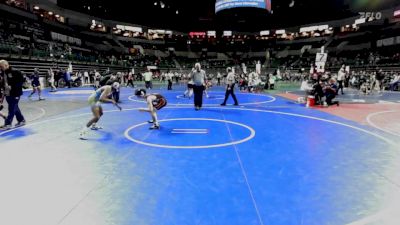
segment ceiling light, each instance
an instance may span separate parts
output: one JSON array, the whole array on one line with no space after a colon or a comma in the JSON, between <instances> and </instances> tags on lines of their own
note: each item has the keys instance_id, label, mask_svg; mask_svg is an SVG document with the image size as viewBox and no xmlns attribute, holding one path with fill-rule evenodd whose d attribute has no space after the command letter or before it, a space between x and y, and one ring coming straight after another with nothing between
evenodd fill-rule
<instances>
[{"instance_id":1,"label":"ceiling light","mask_svg":"<svg viewBox=\"0 0 400 225\"><path fill-rule=\"evenodd\" d=\"M49 15L53 15L53 12L49 11L48 13Z\"/></svg>"},{"instance_id":2,"label":"ceiling light","mask_svg":"<svg viewBox=\"0 0 400 225\"><path fill-rule=\"evenodd\" d=\"M55 17L58 18L61 16L57 14L56 13Z\"/></svg>"},{"instance_id":3,"label":"ceiling light","mask_svg":"<svg viewBox=\"0 0 400 225\"><path fill-rule=\"evenodd\" d=\"M41 8L38 6L34 6L34 8L35 10L39 10Z\"/></svg>"}]
</instances>

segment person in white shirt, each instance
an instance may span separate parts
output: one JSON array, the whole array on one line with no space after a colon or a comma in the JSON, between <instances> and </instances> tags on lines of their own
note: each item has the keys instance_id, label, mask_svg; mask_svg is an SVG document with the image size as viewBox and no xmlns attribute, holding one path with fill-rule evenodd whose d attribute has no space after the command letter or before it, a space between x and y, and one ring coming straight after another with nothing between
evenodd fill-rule
<instances>
[{"instance_id":1,"label":"person in white shirt","mask_svg":"<svg viewBox=\"0 0 400 225\"><path fill-rule=\"evenodd\" d=\"M194 68L191 73L191 78L193 82L194 98L194 103L196 112L202 108L203 98L203 94L205 86L206 73L205 71L201 69L201 65L200 63L196 63Z\"/></svg>"},{"instance_id":2,"label":"person in white shirt","mask_svg":"<svg viewBox=\"0 0 400 225\"><path fill-rule=\"evenodd\" d=\"M276 76L272 74L270 74L269 77L269 85L271 90L274 90L275 86Z\"/></svg>"},{"instance_id":3,"label":"person in white shirt","mask_svg":"<svg viewBox=\"0 0 400 225\"><path fill-rule=\"evenodd\" d=\"M55 83L54 72L51 67L48 72L49 78L48 76L49 85L50 83L51 91L49 92L56 92L57 90L56 86L55 88Z\"/></svg>"},{"instance_id":4,"label":"person in white shirt","mask_svg":"<svg viewBox=\"0 0 400 225\"><path fill-rule=\"evenodd\" d=\"M96 89L100 87L100 83L101 77L100 73L95 70L94 72L95 74L95 85L94 83L95 89Z\"/></svg>"},{"instance_id":5,"label":"person in white shirt","mask_svg":"<svg viewBox=\"0 0 400 225\"><path fill-rule=\"evenodd\" d=\"M235 74L233 73L231 68L229 68L227 69L228 73L226 80L226 90L224 102L220 105L222 106L226 106L226 103L228 99L229 95L231 95L234 101L234 105L237 106L239 105L238 101L234 93L235 81Z\"/></svg>"},{"instance_id":6,"label":"person in white shirt","mask_svg":"<svg viewBox=\"0 0 400 225\"><path fill-rule=\"evenodd\" d=\"M252 90L253 92L255 88L255 91L259 91L259 88L258 88L260 85L262 81L261 80L259 74L254 72L253 75L252 80L253 90Z\"/></svg>"},{"instance_id":7,"label":"person in white shirt","mask_svg":"<svg viewBox=\"0 0 400 225\"><path fill-rule=\"evenodd\" d=\"M172 86L173 82L172 81L173 77L173 73L169 71L168 71L165 76L166 76L166 79L168 83L168 88L166 89L171 90L172 90Z\"/></svg>"},{"instance_id":8,"label":"person in white shirt","mask_svg":"<svg viewBox=\"0 0 400 225\"><path fill-rule=\"evenodd\" d=\"M256 72L252 71L248 76L248 90L249 92L253 92L254 91L254 87L258 85L257 83L258 79L258 74Z\"/></svg>"},{"instance_id":9,"label":"person in white shirt","mask_svg":"<svg viewBox=\"0 0 400 225\"><path fill-rule=\"evenodd\" d=\"M84 84L90 84L90 79L88 71L85 71L84 74Z\"/></svg>"},{"instance_id":10,"label":"person in white shirt","mask_svg":"<svg viewBox=\"0 0 400 225\"><path fill-rule=\"evenodd\" d=\"M222 76L220 72L218 72L217 75L217 86L220 86L221 84L221 80Z\"/></svg>"},{"instance_id":11,"label":"person in white shirt","mask_svg":"<svg viewBox=\"0 0 400 225\"><path fill-rule=\"evenodd\" d=\"M149 70L151 69L147 69L145 73L143 74L145 82L145 85L146 89L152 89L152 79L153 73Z\"/></svg>"},{"instance_id":12,"label":"person in white shirt","mask_svg":"<svg viewBox=\"0 0 400 225\"><path fill-rule=\"evenodd\" d=\"M342 66L338 73L337 80L339 84L339 86L337 92L338 94L340 89L341 91L342 96L344 94L343 89L344 88L343 85L345 79L346 73L345 69L345 65L342 65Z\"/></svg>"}]
</instances>

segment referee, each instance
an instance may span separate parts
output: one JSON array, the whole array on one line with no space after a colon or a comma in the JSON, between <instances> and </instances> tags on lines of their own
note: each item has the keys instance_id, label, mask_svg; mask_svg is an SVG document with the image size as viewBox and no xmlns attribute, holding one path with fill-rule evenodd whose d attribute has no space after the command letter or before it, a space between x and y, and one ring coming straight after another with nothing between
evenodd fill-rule
<instances>
[{"instance_id":1,"label":"referee","mask_svg":"<svg viewBox=\"0 0 400 225\"><path fill-rule=\"evenodd\" d=\"M206 75L205 71L201 69L201 67L200 63L196 63L195 65L195 69L193 71L192 69L191 78L193 82L194 98L195 111L196 110L197 111L201 109L202 108L203 96L203 92L205 88L205 79Z\"/></svg>"},{"instance_id":2,"label":"referee","mask_svg":"<svg viewBox=\"0 0 400 225\"><path fill-rule=\"evenodd\" d=\"M236 97L234 93L235 81L235 75L232 71L232 68L228 67L227 69L228 73L226 80L226 85L227 83L225 97L224 102L220 105L222 106L226 106L226 103L228 99L229 95L232 95L232 97L234 101L234 105L237 106L239 105Z\"/></svg>"},{"instance_id":3,"label":"referee","mask_svg":"<svg viewBox=\"0 0 400 225\"><path fill-rule=\"evenodd\" d=\"M7 130L11 129L11 127L14 116L16 116L18 123L14 126L17 127L24 126L26 122L18 106L20 98L23 93L23 87L24 79L23 75L20 71L16 70L9 66L9 63L5 60L0 60L0 68L3 72L4 77L4 90L6 98L8 105L8 115L5 121L5 125L0 128L0 130Z\"/></svg>"}]
</instances>

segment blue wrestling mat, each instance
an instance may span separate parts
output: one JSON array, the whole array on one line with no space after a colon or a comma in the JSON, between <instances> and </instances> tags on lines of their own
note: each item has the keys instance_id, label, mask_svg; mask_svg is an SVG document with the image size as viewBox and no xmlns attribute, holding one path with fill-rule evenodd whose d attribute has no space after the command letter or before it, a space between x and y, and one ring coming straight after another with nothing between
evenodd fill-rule
<instances>
[{"instance_id":1,"label":"blue wrestling mat","mask_svg":"<svg viewBox=\"0 0 400 225\"><path fill-rule=\"evenodd\" d=\"M148 130L150 114L138 112L139 108L146 107L144 101L133 96L133 89L123 89L121 93L123 111L119 111L111 105L103 104L105 113L98 124L105 129L90 132L86 141L79 140L78 136L83 125L92 117L89 106L53 116L46 116L19 129L4 132L0 132L0 164L3 180L0 206L6 206L11 213L4 218L12 217L17 224L87 224L130 225L142 224L161 225L279 225L302 224L308 225L383 224L389 220L399 221L400 197L400 158L398 142L372 128L319 111L305 108L280 97L260 94L236 93L241 106L234 108L232 98L226 107L220 107L224 96L224 89L214 89L209 92L209 98L204 97L204 108L199 111L194 111L193 100L183 97L184 88L173 91L159 90L150 91L166 96L169 105L158 112L161 130ZM84 101L93 90L87 89L65 89L55 94L45 93L46 104L53 105L62 100L57 107L62 107L70 101Z\"/></svg>"}]
</instances>

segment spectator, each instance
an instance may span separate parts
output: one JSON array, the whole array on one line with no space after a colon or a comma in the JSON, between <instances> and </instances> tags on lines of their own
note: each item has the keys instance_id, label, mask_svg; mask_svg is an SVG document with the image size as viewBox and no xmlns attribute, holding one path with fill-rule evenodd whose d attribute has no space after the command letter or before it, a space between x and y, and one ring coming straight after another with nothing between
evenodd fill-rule
<instances>
[{"instance_id":1,"label":"spectator","mask_svg":"<svg viewBox=\"0 0 400 225\"><path fill-rule=\"evenodd\" d=\"M129 72L128 75L127 82L127 86L131 85L132 87L133 89L134 87L134 85L133 81L134 77L133 78L134 74L131 72Z\"/></svg>"},{"instance_id":2,"label":"spectator","mask_svg":"<svg viewBox=\"0 0 400 225\"><path fill-rule=\"evenodd\" d=\"M101 88L100 87L101 74L95 70L94 71L94 82L95 80L94 85L95 89Z\"/></svg>"},{"instance_id":3,"label":"spectator","mask_svg":"<svg viewBox=\"0 0 400 225\"><path fill-rule=\"evenodd\" d=\"M71 88L71 72L68 70L66 70L64 76L65 81L67 86L69 87L67 88Z\"/></svg>"},{"instance_id":4,"label":"spectator","mask_svg":"<svg viewBox=\"0 0 400 225\"><path fill-rule=\"evenodd\" d=\"M173 80L172 82L173 76L173 72L172 74L169 70L165 75L166 79L168 83L168 88L166 89L171 90L172 90L172 88Z\"/></svg>"},{"instance_id":5,"label":"spectator","mask_svg":"<svg viewBox=\"0 0 400 225\"><path fill-rule=\"evenodd\" d=\"M400 76L399 74L395 74L394 78L393 79L390 83L390 89L391 91L395 91L398 86L400 83Z\"/></svg>"},{"instance_id":6,"label":"spectator","mask_svg":"<svg viewBox=\"0 0 400 225\"><path fill-rule=\"evenodd\" d=\"M342 65L341 69L339 70L337 79L339 84L338 90L338 94L340 89L341 91L342 96L344 94L343 89L344 89L343 84L345 79L346 73L345 69L345 65Z\"/></svg>"},{"instance_id":7,"label":"spectator","mask_svg":"<svg viewBox=\"0 0 400 225\"><path fill-rule=\"evenodd\" d=\"M48 71L48 81L50 85L51 89L50 93L51 92L56 92L57 90L57 88L55 86L55 74L53 70L52 69L51 67Z\"/></svg>"},{"instance_id":8,"label":"spectator","mask_svg":"<svg viewBox=\"0 0 400 225\"><path fill-rule=\"evenodd\" d=\"M154 88L152 86L152 78L153 74L148 67L145 73L144 72L145 85L146 89L150 89Z\"/></svg>"},{"instance_id":9,"label":"spectator","mask_svg":"<svg viewBox=\"0 0 400 225\"><path fill-rule=\"evenodd\" d=\"M220 72L218 72L217 75L217 86L220 86L221 84L221 80L222 76Z\"/></svg>"},{"instance_id":10,"label":"spectator","mask_svg":"<svg viewBox=\"0 0 400 225\"><path fill-rule=\"evenodd\" d=\"M88 71L84 71L84 76L83 83L86 84L90 84L91 83Z\"/></svg>"},{"instance_id":11,"label":"spectator","mask_svg":"<svg viewBox=\"0 0 400 225\"><path fill-rule=\"evenodd\" d=\"M376 80L375 87L380 91L382 91L383 87L383 81L385 77L384 73L383 72L381 68L376 74L375 78Z\"/></svg>"},{"instance_id":12,"label":"spectator","mask_svg":"<svg viewBox=\"0 0 400 225\"><path fill-rule=\"evenodd\" d=\"M328 106L335 104L338 106L339 106L339 101L333 101L337 94L337 86L334 79L330 79L329 82L329 83L324 89L325 96L326 98L326 102Z\"/></svg>"}]
</instances>

